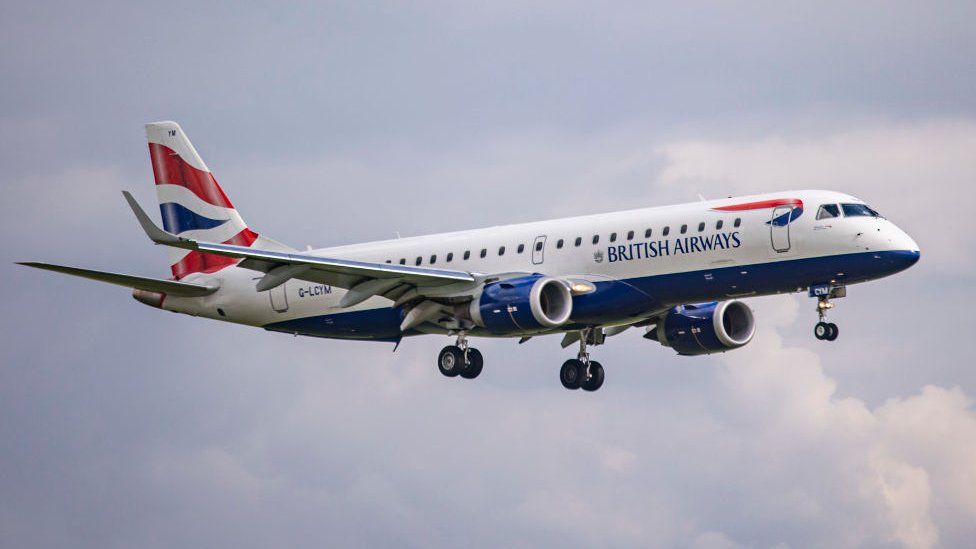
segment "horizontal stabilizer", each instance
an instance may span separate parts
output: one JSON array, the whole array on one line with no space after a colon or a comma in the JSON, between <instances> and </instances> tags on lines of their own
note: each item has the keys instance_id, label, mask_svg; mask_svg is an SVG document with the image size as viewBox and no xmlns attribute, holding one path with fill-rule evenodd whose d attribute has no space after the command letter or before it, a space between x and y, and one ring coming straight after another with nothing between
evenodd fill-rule
<instances>
[{"instance_id":1,"label":"horizontal stabilizer","mask_svg":"<svg viewBox=\"0 0 976 549\"><path fill-rule=\"evenodd\" d=\"M114 273L77 268L36 262L22 262L18 264L40 269L47 270L136 289L162 293L172 296L183 297L201 297L214 293L218 288L203 285Z\"/></svg>"}]
</instances>

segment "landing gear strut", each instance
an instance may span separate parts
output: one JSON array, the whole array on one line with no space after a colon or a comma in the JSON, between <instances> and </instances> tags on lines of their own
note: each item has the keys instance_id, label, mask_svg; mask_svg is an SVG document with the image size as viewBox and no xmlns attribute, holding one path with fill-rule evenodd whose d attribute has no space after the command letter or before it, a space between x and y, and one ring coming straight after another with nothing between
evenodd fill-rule
<instances>
[{"instance_id":1,"label":"landing gear strut","mask_svg":"<svg viewBox=\"0 0 976 549\"><path fill-rule=\"evenodd\" d=\"M817 311L819 320L815 327L814 332L815 336L818 340L835 341L839 334L839 329L836 324L826 322L826 311L834 307L830 300L830 295L822 295L818 296Z\"/></svg>"},{"instance_id":2,"label":"landing gear strut","mask_svg":"<svg viewBox=\"0 0 976 549\"><path fill-rule=\"evenodd\" d=\"M483 357L479 350L469 346L465 331L459 331L456 344L444 347L439 354L437 362L438 368L443 375L450 377L460 376L466 379L474 379L481 373L483 366Z\"/></svg>"},{"instance_id":3,"label":"landing gear strut","mask_svg":"<svg viewBox=\"0 0 976 549\"><path fill-rule=\"evenodd\" d=\"M580 336L580 348L577 359L567 360L560 369L560 381L565 388L572 390L581 388L586 391L597 391L603 384L605 376L603 366L598 362L590 360L587 350L587 342L596 343L593 329L588 328L581 331Z\"/></svg>"}]
</instances>

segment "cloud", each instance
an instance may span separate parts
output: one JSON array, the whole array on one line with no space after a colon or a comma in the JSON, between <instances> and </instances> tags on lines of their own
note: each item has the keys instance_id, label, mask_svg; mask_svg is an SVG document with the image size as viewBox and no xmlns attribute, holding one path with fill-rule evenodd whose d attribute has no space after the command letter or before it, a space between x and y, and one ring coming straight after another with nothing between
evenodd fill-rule
<instances>
[{"instance_id":1,"label":"cloud","mask_svg":"<svg viewBox=\"0 0 976 549\"><path fill-rule=\"evenodd\" d=\"M384 347L299 340L266 333L228 358L244 367L207 377L249 379L240 400L217 418L210 440L152 449L146 469L137 466L124 493L144 494L154 516L144 528L130 531L132 543L148 533L165 546L209 538L213 542L267 540L303 545L324 535L338 543L398 541L408 545L454 545L463 540L480 545L662 546L685 545L708 547L796 545L929 547L964 543L974 532L973 480L976 476L976 410L963 389L931 386L872 408L858 398L838 396L836 381L825 374L819 353L785 343L780 333L796 321L796 298L779 297L754 300L762 326L753 343L737 352L696 360L683 359L632 334L622 336L618 349L597 349L612 376L597 399L557 387L551 341L541 347L550 374L537 382L523 377L514 391L506 381L539 364L505 344L480 344L493 359L477 383L443 379L432 366L436 340L411 340L394 356ZM222 346L238 339L239 329L210 331L211 342ZM206 350L185 348L175 354L188 363L205 364ZM692 369L703 372L684 386L667 381L673 373ZM632 356L653 355L656 367L636 369ZM183 523L194 536L167 528L172 522ZM286 363L272 368L265 359L287 357ZM240 418L235 411L259 404L258 409ZM195 322L179 329L189 332L206 327Z\"/></svg>"}]
</instances>

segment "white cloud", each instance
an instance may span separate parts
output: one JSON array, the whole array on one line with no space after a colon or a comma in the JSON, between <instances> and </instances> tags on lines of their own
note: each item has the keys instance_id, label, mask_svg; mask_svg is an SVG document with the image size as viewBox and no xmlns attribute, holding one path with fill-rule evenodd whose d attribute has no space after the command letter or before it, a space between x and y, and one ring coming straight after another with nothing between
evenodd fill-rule
<instances>
[{"instance_id":1,"label":"white cloud","mask_svg":"<svg viewBox=\"0 0 976 549\"><path fill-rule=\"evenodd\" d=\"M394 356L388 347L298 340L268 334L254 344L266 347L257 355L232 359L248 369L226 374L253 378L258 387L275 378L282 391L258 391L239 405L261 401L261 408L224 447L165 453L149 480L156 491L164 478L173 496L224 522L237 515L252 517L253 528L273 528L277 536L301 542L287 533L329 528L336 540L396 538L406 544L453 545L461 538L487 545L659 546L684 545L703 547L770 546L956 545L974 534L973 480L976 476L976 409L962 390L931 386L873 408L858 398L837 396L837 382L825 374L819 354L785 343L779 332L796 320L794 298L784 296L755 300L758 318L767 320L749 347L714 358L681 359L637 337L621 336L620 350L598 349L612 377L597 395L565 392L553 377L514 390L506 380L554 364L537 364L503 342L480 344L493 359L478 382L447 381L436 372L431 357L440 340L411 340ZM665 382L670 369L696 369L704 374L688 387ZM653 356L657 366L635 377L634 350ZM541 346L552 363L555 340ZM275 356L288 356L287 364L268 367ZM222 337L235 342L237 332L228 328ZM176 509L162 508L161 524ZM215 514L211 510L229 506L234 512Z\"/></svg>"}]
</instances>

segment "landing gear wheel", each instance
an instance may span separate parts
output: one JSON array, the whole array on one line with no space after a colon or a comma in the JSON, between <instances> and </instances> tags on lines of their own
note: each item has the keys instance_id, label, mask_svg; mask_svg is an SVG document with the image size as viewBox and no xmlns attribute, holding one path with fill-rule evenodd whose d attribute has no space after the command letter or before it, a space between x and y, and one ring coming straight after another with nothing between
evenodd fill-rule
<instances>
[{"instance_id":1,"label":"landing gear wheel","mask_svg":"<svg viewBox=\"0 0 976 549\"><path fill-rule=\"evenodd\" d=\"M836 340L839 334L839 329L837 325L833 323L827 323L828 331L824 338L828 341L832 341Z\"/></svg>"},{"instance_id":2,"label":"landing gear wheel","mask_svg":"<svg viewBox=\"0 0 976 549\"><path fill-rule=\"evenodd\" d=\"M581 386L583 390L591 392L598 390L603 384L605 376L603 367L599 362L591 361L589 366L590 374L589 378L582 382Z\"/></svg>"},{"instance_id":3,"label":"landing gear wheel","mask_svg":"<svg viewBox=\"0 0 976 549\"><path fill-rule=\"evenodd\" d=\"M560 381L565 388L572 390L579 389L586 376L585 366L581 360L571 359L565 362L561 368L560 373Z\"/></svg>"},{"instance_id":4,"label":"landing gear wheel","mask_svg":"<svg viewBox=\"0 0 976 549\"><path fill-rule=\"evenodd\" d=\"M816 324L814 332L815 336L818 340L823 340L827 339L831 331L828 323L820 321Z\"/></svg>"},{"instance_id":5,"label":"landing gear wheel","mask_svg":"<svg viewBox=\"0 0 976 549\"><path fill-rule=\"evenodd\" d=\"M481 373L483 366L483 357L478 349L468 347L468 363L461 362L460 377L467 379L474 379Z\"/></svg>"},{"instance_id":6,"label":"landing gear wheel","mask_svg":"<svg viewBox=\"0 0 976 549\"><path fill-rule=\"evenodd\" d=\"M438 367L441 373L448 377L455 377L460 373L463 365L463 352L459 347L451 345L442 349L438 357Z\"/></svg>"}]
</instances>

